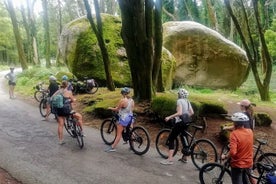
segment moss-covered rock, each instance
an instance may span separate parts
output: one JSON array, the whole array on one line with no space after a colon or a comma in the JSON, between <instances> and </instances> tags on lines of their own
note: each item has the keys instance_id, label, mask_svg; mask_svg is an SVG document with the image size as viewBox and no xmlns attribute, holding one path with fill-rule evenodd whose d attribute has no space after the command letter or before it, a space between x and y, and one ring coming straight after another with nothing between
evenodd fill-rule
<instances>
[{"instance_id":1,"label":"moss-covered rock","mask_svg":"<svg viewBox=\"0 0 276 184\"><path fill-rule=\"evenodd\" d=\"M69 23L64 27L59 44L59 48L61 55L61 57L67 65L70 71L78 78L82 79L83 77L87 77L96 79L100 86L105 86L105 73L103 61L100 48L99 48L96 36L92 30L89 21L85 16ZM110 61L110 65L113 81L114 79L115 86L119 87L126 86L132 86L131 76L126 53L121 36L121 18L107 14L101 14L103 25L103 36L108 52ZM175 66L175 60L171 53L168 50L164 49L162 55L162 62L163 84L166 90L172 88L172 81L174 76Z\"/></svg>"},{"instance_id":2,"label":"moss-covered rock","mask_svg":"<svg viewBox=\"0 0 276 184\"><path fill-rule=\"evenodd\" d=\"M262 126L269 127L271 125L272 121L272 120L269 115L269 114L263 112L259 112L254 115L255 117L255 126Z\"/></svg>"}]
</instances>

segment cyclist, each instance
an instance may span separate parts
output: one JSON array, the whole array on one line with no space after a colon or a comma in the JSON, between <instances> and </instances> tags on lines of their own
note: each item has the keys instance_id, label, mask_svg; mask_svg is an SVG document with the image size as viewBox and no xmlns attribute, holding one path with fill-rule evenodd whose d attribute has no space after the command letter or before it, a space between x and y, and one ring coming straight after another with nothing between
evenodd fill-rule
<instances>
[{"instance_id":1,"label":"cyclist","mask_svg":"<svg viewBox=\"0 0 276 184\"><path fill-rule=\"evenodd\" d=\"M168 147L169 145L168 159L161 161L160 163L164 165L169 165L173 164L174 143L174 141L181 132L185 132L183 131L188 128L188 123L190 122L184 122L178 117L181 116L184 114L189 114L187 115L192 116L194 113L193 109L190 102L189 103L188 96L189 95L188 91L182 88L178 90L178 97L177 102L176 113L166 117L165 120L167 123L168 121L173 124L175 124L174 125L170 134L168 138ZM183 157L180 159L179 160L185 163L187 162L187 158L184 154Z\"/></svg>"},{"instance_id":2,"label":"cyclist","mask_svg":"<svg viewBox=\"0 0 276 184\"><path fill-rule=\"evenodd\" d=\"M254 111L253 106L254 106L248 99L244 99L239 102L236 104L240 105L240 108L241 112L248 116L249 120L245 125L244 123L244 127L247 128L254 130L255 126ZM229 127L224 127L224 130L232 130L236 127L232 126L227 126Z\"/></svg>"},{"instance_id":3,"label":"cyclist","mask_svg":"<svg viewBox=\"0 0 276 184\"><path fill-rule=\"evenodd\" d=\"M12 67L10 67L10 72L4 76L8 81L9 87L9 93L10 99L15 99L14 93L14 89L16 84L16 76L14 72L14 68Z\"/></svg>"},{"instance_id":4,"label":"cyclist","mask_svg":"<svg viewBox=\"0 0 276 184\"><path fill-rule=\"evenodd\" d=\"M73 86L71 82L69 80L67 75L63 75L62 77L62 81L67 81L68 82L68 86L67 89L71 91L73 91Z\"/></svg>"},{"instance_id":5,"label":"cyclist","mask_svg":"<svg viewBox=\"0 0 276 184\"><path fill-rule=\"evenodd\" d=\"M63 139L63 129L66 117L69 115L71 115L64 111L64 108L56 108L57 119L58 123L58 132L59 144L61 145L65 144L64 140ZM68 82L66 81L62 81L61 88L52 96L59 94L57 93L61 93L65 99L64 106L71 108L71 113L72 111L72 102L73 104L76 100L73 96L72 91L70 91L67 89L68 85ZM76 112L74 112L73 116L77 119L79 123L81 128L82 134L83 136L83 119L81 114Z\"/></svg>"},{"instance_id":6,"label":"cyclist","mask_svg":"<svg viewBox=\"0 0 276 184\"><path fill-rule=\"evenodd\" d=\"M129 88L125 87L121 89L122 98L120 100L116 108L111 107L107 108L113 111L118 112L119 118L118 116L117 131L117 135L113 144L106 149L104 150L107 152L114 152L116 151L115 148L119 142L122 136L123 129L129 124L132 123L133 117L134 102L132 98L129 96L130 90Z\"/></svg>"},{"instance_id":7,"label":"cyclist","mask_svg":"<svg viewBox=\"0 0 276 184\"><path fill-rule=\"evenodd\" d=\"M49 78L49 83L50 83L48 87L49 96L47 98L46 111L46 115L45 119L42 120L44 121L48 121L49 119L49 117L51 109L51 97L59 88L59 87L56 81L57 80L55 76L51 75Z\"/></svg>"},{"instance_id":8,"label":"cyclist","mask_svg":"<svg viewBox=\"0 0 276 184\"><path fill-rule=\"evenodd\" d=\"M249 119L247 115L246 115L242 112L237 112L239 113L234 113L231 118L234 123L234 125L235 129L230 133L230 152L226 155L222 155L222 159L224 159L230 157L231 174L232 184L245 184L249 183L247 178L246 175L246 170L250 171L253 165L253 133L251 129L245 128L244 124L245 126L249 121Z\"/></svg>"},{"instance_id":9,"label":"cyclist","mask_svg":"<svg viewBox=\"0 0 276 184\"><path fill-rule=\"evenodd\" d=\"M255 126L254 112L253 105L248 99L244 99L236 104L240 105L240 108L243 113L247 115L249 119L249 123L245 125L245 128L249 128L253 130L254 130Z\"/></svg>"}]
</instances>

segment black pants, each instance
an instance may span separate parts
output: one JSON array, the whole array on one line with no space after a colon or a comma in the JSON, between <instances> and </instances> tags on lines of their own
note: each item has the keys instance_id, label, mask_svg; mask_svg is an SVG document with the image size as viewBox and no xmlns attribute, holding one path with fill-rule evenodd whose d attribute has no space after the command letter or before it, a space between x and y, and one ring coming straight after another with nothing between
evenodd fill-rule
<instances>
[{"instance_id":1,"label":"black pants","mask_svg":"<svg viewBox=\"0 0 276 184\"><path fill-rule=\"evenodd\" d=\"M170 150L174 149L174 141L181 132L184 136L186 134L184 133L187 128L188 128L187 124L185 124L181 122L178 123L175 123L170 134L168 138L168 145Z\"/></svg>"}]
</instances>

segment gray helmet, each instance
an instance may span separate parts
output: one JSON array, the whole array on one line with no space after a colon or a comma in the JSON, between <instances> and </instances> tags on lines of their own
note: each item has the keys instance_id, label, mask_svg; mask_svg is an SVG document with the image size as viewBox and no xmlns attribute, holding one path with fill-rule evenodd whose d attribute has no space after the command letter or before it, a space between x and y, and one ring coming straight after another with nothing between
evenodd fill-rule
<instances>
[{"instance_id":1,"label":"gray helmet","mask_svg":"<svg viewBox=\"0 0 276 184\"><path fill-rule=\"evenodd\" d=\"M249 120L249 117L245 114L241 112L236 112L238 113L234 113L231 117L231 119L234 123L238 125L242 125L246 124Z\"/></svg>"},{"instance_id":2,"label":"gray helmet","mask_svg":"<svg viewBox=\"0 0 276 184\"><path fill-rule=\"evenodd\" d=\"M125 87L121 89L121 94L125 95L130 93L130 89L127 87Z\"/></svg>"},{"instance_id":3,"label":"gray helmet","mask_svg":"<svg viewBox=\"0 0 276 184\"><path fill-rule=\"evenodd\" d=\"M56 81L56 77L52 75L49 77L50 82L51 81Z\"/></svg>"},{"instance_id":4,"label":"gray helmet","mask_svg":"<svg viewBox=\"0 0 276 184\"><path fill-rule=\"evenodd\" d=\"M189 93L188 92L188 91L183 88L181 88L180 90L179 88L178 94L179 98L188 98Z\"/></svg>"}]
</instances>

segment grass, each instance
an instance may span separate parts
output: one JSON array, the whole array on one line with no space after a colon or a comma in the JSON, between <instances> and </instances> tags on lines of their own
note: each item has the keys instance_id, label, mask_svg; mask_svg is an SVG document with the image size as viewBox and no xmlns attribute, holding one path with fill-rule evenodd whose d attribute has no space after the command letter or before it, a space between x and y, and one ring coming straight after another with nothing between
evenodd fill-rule
<instances>
[{"instance_id":1,"label":"grass","mask_svg":"<svg viewBox=\"0 0 276 184\"><path fill-rule=\"evenodd\" d=\"M247 98L256 104L260 104L268 106L275 106L276 102L276 70L273 70L271 81L270 92L271 102L261 102L258 91L252 74L250 74L246 82L238 89L234 91L219 89L220 90L215 90L204 88L194 88L185 86L188 90L190 94L191 100L194 98L198 101L208 101L213 100L222 99L227 96L228 98L232 98L236 100L241 100L239 99ZM55 75L59 76L59 72L68 72L68 69L64 67L58 67L60 68L54 67L48 69L44 67L29 67L31 68L17 75L18 79L17 82L16 91L24 95L28 96L32 96L35 90L34 86L40 82L45 82L45 87L49 86L48 85L48 79L50 75ZM102 94L102 99L105 99L109 101L115 98L109 98L112 93L110 94ZM177 90L171 90L166 93L166 95L175 96ZM0 70L7 70L10 68L7 66L0 65ZM108 93L108 91L105 92Z\"/></svg>"}]
</instances>

